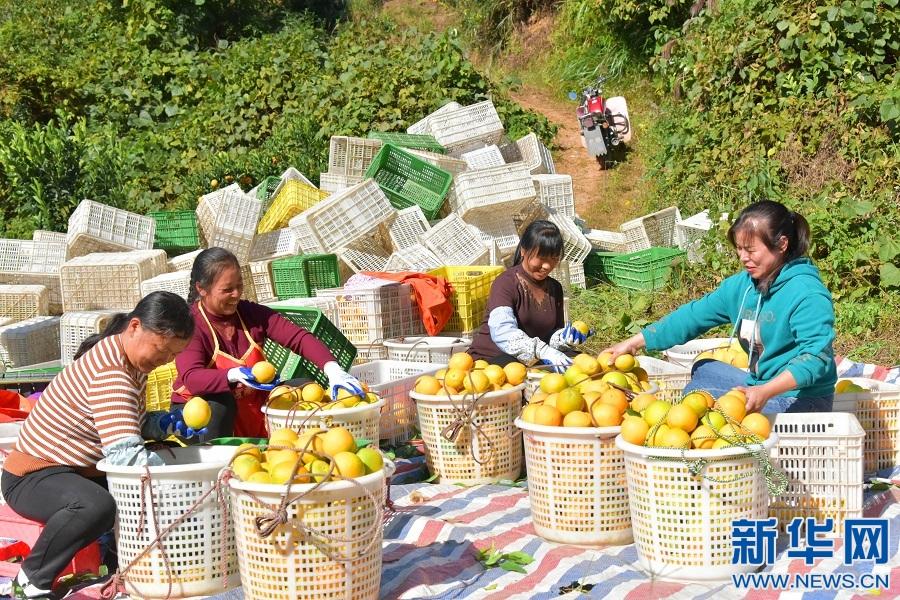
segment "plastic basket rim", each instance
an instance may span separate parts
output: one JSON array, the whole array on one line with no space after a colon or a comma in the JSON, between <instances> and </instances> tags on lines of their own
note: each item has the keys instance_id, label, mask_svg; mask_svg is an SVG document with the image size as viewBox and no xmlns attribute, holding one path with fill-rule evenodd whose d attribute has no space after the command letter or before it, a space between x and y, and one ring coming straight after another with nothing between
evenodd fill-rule
<instances>
[{"instance_id":1,"label":"plastic basket rim","mask_svg":"<svg viewBox=\"0 0 900 600\"><path fill-rule=\"evenodd\" d=\"M405 336L401 338L391 338L387 339L382 343L386 347L400 349L408 349L412 350L421 348L426 349L449 349L458 345L466 343L471 344L472 340L461 336L457 337L445 336ZM443 344L435 344L431 343L432 340L439 341L447 341ZM412 342L406 342L400 340L416 340Z\"/></svg>"},{"instance_id":2,"label":"plastic basket rim","mask_svg":"<svg viewBox=\"0 0 900 600\"><path fill-rule=\"evenodd\" d=\"M327 493L337 492L347 490L360 490L358 486L346 480L334 480L329 482L317 483L291 483L288 493L306 493L316 487L316 492L320 491ZM280 496L285 488L285 484L270 484L241 481L233 477L228 479L229 487L241 491L247 491L257 493L267 493ZM388 458L383 458L384 467L380 470L355 479L357 483L366 488L376 483L380 477L384 479L393 475L396 470L396 464Z\"/></svg>"},{"instance_id":3,"label":"plastic basket rim","mask_svg":"<svg viewBox=\"0 0 900 600\"><path fill-rule=\"evenodd\" d=\"M385 404L384 398L377 401L348 408L338 408L318 411L308 410L275 409L265 405L260 408L262 413L274 417L288 417L292 415L296 418L300 418L310 416L315 412L315 416L327 416L331 417L338 416L348 416L353 415L371 410L375 408L381 409Z\"/></svg>"},{"instance_id":4,"label":"plastic basket rim","mask_svg":"<svg viewBox=\"0 0 900 600\"><path fill-rule=\"evenodd\" d=\"M422 394L414 391L410 391L410 398L417 401L422 401L434 404L452 406L457 402L476 397L480 400L490 400L500 398L525 389L525 383L523 382L511 388L488 392L475 396L469 393L452 395L453 396L433 395Z\"/></svg>"},{"instance_id":5,"label":"plastic basket rim","mask_svg":"<svg viewBox=\"0 0 900 600\"><path fill-rule=\"evenodd\" d=\"M521 429L532 433L543 434L551 437L564 438L578 438L583 440L608 439L618 436L621 432L621 426L599 427L577 427L547 426L530 423L525 421L520 417L515 419L514 424Z\"/></svg>"},{"instance_id":6,"label":"plastic basket rim","mask_svg":"<svg viewBox=\"0 0 900 600\"><path fill-rule=\"evenodd\" d=\"M746 457L750 454L744 447L734 446L717 449L699 449L684 450L673 448L651 447L634 445L624 440L620 433L615 440L617 447L627 454L642 459L661 458L709 459L717 460ZM749 445L750 449L761 447L769 452L778 443L778 435L773 431L763 443Z\"/></svg>"},{"instance_id":7,"label":"plastic basket rim","mask_svg":"<svg viewBox=\"0 0 900 600\"><path fill-rule=\"evenodd\" d=\"M190 473L200 473L208 471L219 472L231 459L232 453L220 450L229 447L203 444L179 448L171 448L163 452L171 451L175 453L199 449L210 449L212 455L222 454L222 458L215 461L179 465L141 466L120 466L107 464L106 458L98 462L97 469L111 475L141 477L146 474L148 467L150 475L174 475Z\"/></svg>"}]
</instances>

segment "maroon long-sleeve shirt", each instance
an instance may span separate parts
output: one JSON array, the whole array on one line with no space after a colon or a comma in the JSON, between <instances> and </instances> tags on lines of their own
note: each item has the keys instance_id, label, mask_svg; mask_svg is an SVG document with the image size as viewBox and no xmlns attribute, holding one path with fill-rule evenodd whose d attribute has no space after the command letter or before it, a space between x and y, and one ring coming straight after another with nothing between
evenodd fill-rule
<instances>
[{"instance_id":1,"label":"maroon long-sleeve shirt","mask_svg":"<svg viewBox=\"0 0 900 600\"><path fill-rule=\"evenodd\" d=\"M267 337L302 356L322 368L326 362L336 360L326 346L308 331L298 326L266 306L242 300L237 309L253 340L262 348ZM189 344L176 358L177 377L172 388L177 391L183 384L194 395L228 392L232 390L233 384L228 383L226 370L208 368L216 345L209 327L199 311L198 304L194 303L190 308L195 321L195 331ZM239 359L246 353L250 346L237 314L226 317L215 315L205 310L206 317L216 329L220 350ZM234 335L229 339L225 339L222 332L229 324L234 325ZM173 393L172 402L185 402L183 397Z\"/></svg>"}]
</instances>

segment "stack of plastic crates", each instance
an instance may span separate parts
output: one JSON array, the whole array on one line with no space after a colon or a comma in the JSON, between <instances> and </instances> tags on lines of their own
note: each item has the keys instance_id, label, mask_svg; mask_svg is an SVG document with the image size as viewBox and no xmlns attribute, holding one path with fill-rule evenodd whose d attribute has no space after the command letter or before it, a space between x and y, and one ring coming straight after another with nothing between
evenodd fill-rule
<instances>
[{"instance_id":1,"label":"stack of plastic crates","mask_svg":"<svg viewBox=\"0 0 900 600\"><path fill-rule=\"evenodd\" d=\"M554 162L550 152L537 137L536 133L530 133L515 142L522 160L533 175L546 174L553 174L556 172Z\"/></svg>"},{"instance_id":2,"label":"stack of plastic crates","mask_svg":"<svg viewBox=\"0 0 900 600\"><path fill-rule=\"evenodd\" d=\"M479 267L475 266L446 266L429 272L430 275L441 277L447 280L453 288L451 302L454 308L454 312L444 329L445 333L451 333L459 335L473 332L481 325L493 281L504 271L504 267L494 266Z\"/></svg>"},{"instance_id":3,"label":"stack of plastic crates","mask_svg":"<svg viewBox=\"0 0 900 600\"><path fill-rule=\"evenodd\" d=\"M70 364L74 361L74 356L83 341L90 336L102 332L116 311L75 311L62 314L60 321L60 361L63 366Z\"/></svg>"},{"instance_id":4,"label":"stack of plastic crates","mask_svg":"<svg viewBox=\"0 0 900 600\"><path fill-rule=\"evenodd\" d=\"M475 149L488 145L499 143L504 133L503 125L495 108L490 100L485 101L438 114L432 114L427 122L430 132L441 145L449 152L457 155L468 150Z\"/></svg>"},{"instance_id":5,"label":"stack of plastic crates","mask_svg":"<svg viewBox=\"0 0 900 600\"><path fill-rule=\"evenodd\" d=\"M303 174L293 167L288 167L279 177L271 176L266 178L248 193L261 201L261 214L265 214L268 210L282 186L289 181L295 181L315 188L316 186Z\"/></svg>"},{"instance_id":6,"label":"stack of plastic crates","mask_svg":"<svg viewBox=\"0 0 900 600\"><path fill-rule=\"evenodd\" d=\"M182 271L190 271L192 268L196 258L203 250L199 249L194 251L176 256L167 260L167 269L169 272Z\"/></svg>"},{"instance_id":7,"label":"stack of plastic crates","mask_svg":"<svg viewBox=\"0 0 900 600\"><path fill-rule=\"evenodd\" d=\"M468 221L481 216L488 217L498 214L513 214L522 210L536 198L535 189L529 172L521 162L513 164L460 173L455 179L455 197L449 198L451 209Z\"/></svg>"},{"instance_id":8,"label":"stack of plastic crates","mask_svg":"<svg viewBox=\"0 0 900 600\"><path fill-rule=\"evenodd\" d=\"M434 253L445 264L463 265L486 264L489 258L489 251L476 233L456 214L451 214L437 223L428 231L421 236L422 244Z\"/></svg>"},{"instance_id":9,"label":"stack of plastic crates","mask_svg":"<svg viewBox=\"0 0 900 600\"><path fill-rule=\"evenodd\" d=\"M67 247L65 243L6 239L0 239L0 283L23 285L43 285L48 288L49 300L49 311L53 314L61 314L63 309L60 282L60 271L62 264L66 261Z\"/></svg>"},{"instance_id":10,"label":"stack of plastic crates","mask_svg":"<svg viewBox=\"0 0 900 600\"><path fill-rule=\"evenodd\" d=\"M257 227L257 232L261 234L273 231L287 226L291 218L309 208L328 197L328 192L321 191L313 186L297 180L289 180L282 183L273 197L271 204L261 218Z\"/></svg>"},{"instance_id":11,"label":"stack of plastic crates","mask_svg":"<svg viewBox=\"0 0 900 600\"><path fill-rule=\"evenodd\" d=\"M357 240L352 244L339 250L338 255L341 262L354 273L365 271L383 272L392 253L390 238L385 228L380 228L374 233Z\"/></svg>"},{"instance_id":12,"label":"stack of plastic crates","mask_svg":"<svg viewBox=\"0 0 900 600\"><path fill-rule=\"evenodd\" d=\"M196 212L188 211L162 211L150 212L149 216L155 220L155 233L154 248L165 250L168 254L173 256L192 251L201 246L201 241L198 228Z\"/></svg>"},{"instance_id":13,"label":"stack of plastic crates","mask_svg":"<svg viewBox=\"0 0 900 600\"><path fill-rule=\"evenodd\" d=\"M519 245L519 236L511 215L498 213L489 216L481 213L472 213L466 218L467 222L476 227L482 235L479 236L489 249L491 241L495 244L501 258L511 256Z\"/></svg>"},{"instance_id":14,"label":"stack of plastic crates","mask_svg":"<svg viewBox=\"0 0 900 600\"><path fill-rule=\"evenodd\" d=\"M389 235L393 248L397 250L401 250L420 243L421 235L430 230L430 225L421 208L417 205L397 211L396 217L389 227Z\"/></svg>"},{"instance_id":15,"label":"stack of plastic crates","mask_svg":"<svg viewBox=\"0 0 900 600\"><path fill-rule=\"evenodd\" d=\"M249 262L266 260L302 253L297 229L286 227L260 234L254 238L250 251Z\"/></svg>"},{"instance_id":16,"label":"stack of plastic crates","mask_svg":"<svg viewBox=\"0 0 900 600\"><path fill-rule=\"evenodd\" d=\"M616 286L639 291L652 291L663 288L669 280L673 271L680 267L685 257L685 251L671 248L649 248L649 249L623 255L613 258L611 262L612 270L610 279Z\"/></svg>"},{"instance_id":17,"label":"stack of plastic crates","mask_svg":"<svg viewBox=\"0 0 900 600\"><path fill-rule=\"evenodd\" d=\"M133 213L89 200L83 200L71 214L68 221L67 243L69 257L76 257L98 252L152 249L154 244L156 223L154 218Z\"/></svg>"},{"instance_id":18,"label":"stack of plastic crates","mask_svg":"<svg viewBox=\"0 0 900 600\"><path fill-rule=\"evenodd\" d=\"M34 229L31 240L41 242L47 242L66 243L66 232L58 232L38 229Z\"/></svg>"},{"instance_id":19,"label":"stack of plastic crates","mask_svg":"<svg viewBox=\"0 0 900 600\"><path fill-rule=\"evenodd\" d=\"M176 272L164 273L143 281L140 285L142 297L146 296L155 291L166 291L174 293L180 296L186 300L190 291L190 285L191 271L178 271Z\"/></svg>"},{"instance_id":20,"label":"stack of plastic crates","mask_svg":"<svg viewBox=\"0 0 900 600\"><path fill-rule=\"evenodd\" d=\"M38 316L0 327L0 363L13 368L60 359L59 316Z\"/></svg>"},{"instance_id":21,"label":"stack of plastic crates","mask_svg":"<svg viewBox=\"0 0 900 600\"><path fill-rule=\"evenodd\" d=\"M442 154L446 152L445 148L439 144L433 136L429 134L418 134L387 132L373 131L368 134L369 139L375 139L380 141L385 145L389 144L398 148L413 149Z\"/></svg>"},{"instance_id":22,"label":"stack of plastic crates","mask_svg":"<svg viewBox=\"0 0 900 600\"><path fill-rule=\"evenodd\" d=\"M271 266L275 259L259 261L249 263L249 267L251 275L251 281L256 297L257 302L264 303L273 301L277 299L274 289Z\"/></svg>"},{"instance_id":23,"label":"stack of plastic crates","mask_svg":"<svg viewBox=\"0 0 900 600\"><path fill-rule=\"evenodd\" d=\"M399 250L391 254L384 268L388 272L399 272L403 271L420 272L426 272L430 270L438 268L444 264L432 251L420 244L415 244Z\"/></svg>"},{"instance_id":24,"label":"stack of plastic crates","mask_svg":"<svg viewBox=\"0 0 900 600\"><path fill-rule=\"evenodd\" d=\"M407 129L407 133L412 134L430 134L431 132L429 124L432 117L437 116L451 112L461 108L461 105L455 102L451 101L436 110L417 122L411 125Z\"/></svg>"},{"instance_id":25,"label":"stack of plastic crates","mask_svg":"<svg viewBox=\"0 0 900 600\"><path fill-rule=\"evenodd\" d=\"M12 285L0 284L0 317L10 318L14 322L49 314L49 292L46 286L40 285Z\"/></svg>"},{"instance_id":26,"label":"stack of plastic crates","mask_svg":"<svg viewBox=\"0 0 900 600\"><path fill-rule=\"evenodd\" d=\"M575 217L575 204L572 179L571 175L533 175L533 181L538 201L546 207L554 210L558 214L571 218Z\"/></svg>"},{"instance_id":27,"label":"stack of plastic crates","mask_svg":"<svg viewBox=\"0 0 900 600\"><path fill-rule=\"evenodd\" d=\"M340 285L340 278L336 254L322 254L320 255L303 255L284 258L276 260L271 264L271 269L275 295L280 299L314 296L317 289L334 288Z\"/></svg>"},{"instance_id":28,"label":"stack of plastic crates","mask_svg":"<svg viewBox=\"0 0 900 600\"><path fill-rule=\"evenodd\" d=\"M342 331L354 345L368 345L382 341L388 338L424 333L424 327L412 288L409 284L379 282L368 286L317 290L317 296L333 298L337 303Z\"/></svg>"},{"instance_id":29,"label":"stack of plastic crates","mask_svg":"<svg viewBox=\"0 0 900 600\"><path fill-rule=\"evenodd\" d=\"M374 178L395 208L402 209L418 205L428 219L436 218L443 204L452 180L451 174L391 144L385 144L373 160L364 176Z\"/></svg>"},{"instance_id":30,"label":"stack of plastic crates","mask_svg":"<svg viewBox=\"0 0 900 600\"><path fill-rule=\"evenodd\" d=\"M843 392L836 392L833 405L833 411L847 412L855 415L866 434L864 441L864 472L869 475L887 469L892 469L900 463L900 386L870 379L858 378L849 378L849 381L861 387L863 391Z\"/></svg>"},{"instance_id":31,"label":"stack of plastic crates","mask_svg":"<svg viewBox=\"0 0 900 600\"><path fill-rule=\"evenodd\" d=\"M132 310L142 297L141 283L166 272L165 251L159 250L112 253L96 253L71 259L62 265L60 276L65 312L76 311L109 309Z\"/></svg>"},{"instance_id":32,"label":"stack of plastic crates","mask_svg":"<svg viewBox=\"0 0 900 600\"><path fill-rule=\"evenodd\" d=\"M176 363L173 361L155 369L148 374L145 390L145 408L147 412L156 411L168 411L171 403L171 396L173 392L173 385L177 375Z\"/></svg>"},{"instance_id":33,"label":"stack of plastic crates","mask_svg":"<svg viewBox=\"0 0 900 600\"><path fill-rule=\"evenodd\" d=\"M241 264L248 262L252 243L256 233L261 207L261 201L246 194L235 184L206 195L201 198L196 211L200 229L209 247L222 247L232 252Z\"/></svg>"},{"instance_id":34,"label":"stack of plastic crates","mask_svg":"<svg viewBox=\"0 0 900 600\"><path fill-rule=\"evenodd\" d=\"M356 355L356 349L338 327L327 318L320 309L309 306L284 306L277 303L267 305L289 320L310 332L327 347L341 367L346 370L350 368ZM263 348L266 359L276 367L282 380L304 377L313 379L327 388L328 380L324 373L311 361L294 353L268 338Z\"/></svg>"},{"instance_id":35,"label":"stack of plastic crates","mask_svg":"<svg viewBox=\"0 0 900 600\"><path fill-rule=\"evenodd\" d=\"M625 237L627 252L634 252L655 247L670 248L676 246L675 231L675 226L680 217L678 207L670 207L624 223L620 226L620 230Z\"/></svg>"},{"instance_id":36,"label":"stack of plastic crates","mask_svg":"<svg viewBox=\"0 0 900 600\"><path fill-rule=\"evenodd\" d=\"M464 153L460 156L466 163L471 170L481 169L499 166L506 164L504 158L497 145L494 144Z\"/></svg>"}]
</instances>

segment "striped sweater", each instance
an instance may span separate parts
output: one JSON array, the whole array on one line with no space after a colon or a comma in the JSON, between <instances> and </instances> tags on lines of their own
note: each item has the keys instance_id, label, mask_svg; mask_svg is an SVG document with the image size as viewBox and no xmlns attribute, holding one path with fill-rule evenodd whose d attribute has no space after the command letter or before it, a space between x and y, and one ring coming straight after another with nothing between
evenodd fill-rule
<instances>
[{"instance_id":1,"label":"striped sweater","mask_svg":"<svg viewBox=\"0 0 900 600\"><path fill-rule=\"evenodd\" d=\"M102 448L124 438L141 435L141 426L145 415L143 397L147 376L127 363L120 335L114 335L103 339L77 361L63 370L48 386L23 425L14 449L4 465L4 469L16 475L23 475L47 466L58 465L93 468L103 456Z\"/></svg>"}]
</instances>

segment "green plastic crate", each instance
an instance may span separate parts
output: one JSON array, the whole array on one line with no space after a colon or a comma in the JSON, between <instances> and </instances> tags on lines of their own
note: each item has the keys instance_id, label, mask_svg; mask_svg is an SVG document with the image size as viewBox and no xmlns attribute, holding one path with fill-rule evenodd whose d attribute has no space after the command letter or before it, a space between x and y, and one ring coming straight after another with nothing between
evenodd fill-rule
<instances>
[{"instance_id":1,"label":"green plastic crate","mask_svg":"<svg viewBox=\"0 0 900 600\"><path fill-rule=\"evenodd\" d=\"M439 213L452 182L451 174L391 144L385 144L376 156L364 175L368 178L374 178L393 206L398 210L418 205L427 219L432 220L438 218Z\"/></svg>"},{"instance_id":2,"label":"green plastic crate","mask_svg":"<svg viewBox=\"0 0 900 600\"><path fill-rule=\"evenodd\" d=\"M190 252L200 247L200 238L198 230L197 216L195 211L157 211L148 213L156 222L154 248L164 250L171 255L175 255Z\"/></svg>"},{"instance_id":3,"label":"green plastic crate","mask_svg":"<svg viewBox=\"0 0 900 600\"><path fill-rule=\"evenodd\" d=\"M390 144L396 147L416 149L442 154L446 154L446 149L438 143L434 136L426 134L413 134L373 131L368 134L368 139L377 139L381 141L385 144Z\"/></svg>"},{"instance_id":4,"label":"green plastic crate","mask_svg":"<svg viewBox=\"0 0 900 600\"><path fill-rule=\"evenodd\" d=\"M611 279L612 273L612 260L624 254L613 252L591 251L584 262L584 269L586 277L599 281L607 281Z\"/></svg>"},{"instance_id":5,"label":"green plastic crate","mask_svg":"<svg viewBox=\"0 0 900 600\"><path fill-rule=\"evenodd\" d=\"M275 311L291 321L309 331L329 349L340 366L348 371L357 353L356 348L326 316L318 309L311 307L272 307ZM263 349L266 359L276 367L282 380L304 377L313 379L327 388L328 380L324 373L312 362L292 352L270 339L266 339Z\"/></svg>"},{"instance_id":6,"label":"green plastic crate","mask_svg":"<svg viewBox=\"0 0 900 600\"><path fill-rule=\"evenodd\" d=\"M612 272L610 278L613 284L623 288L641 291L651 291L663 288L674 270L681 266L686 256L686 252L678 249L668 248L651 248L633 253L622 255L611 259Z\"/></svg>"},{"instance_id":7,"label":"green plastic crate","mask_svg":"<svg viewBox=\"0 0 900 600\"><path fill-rule=\"evenodd\" d=\"M273 283L275 294L279 300L302 297L313 297L316 290L339 287L341 283L338 260L335 254L309 254L283 258L273 261L271 265Z\"/></svg>"},{"instance_id":8,"label":"green plastic crate","mask_svg":"<svg viewBox=\"0 0 900 600\"><path fill-rule=\"evenodd\" d=\"M281 181L280 177L276 176L267 176L260 184L257 189L256 195L257 199L261 201L262 205L260 215L264 215L274 200L274 194Z\"/></svg>"}]
</instances>

